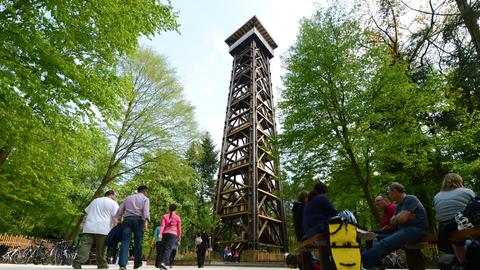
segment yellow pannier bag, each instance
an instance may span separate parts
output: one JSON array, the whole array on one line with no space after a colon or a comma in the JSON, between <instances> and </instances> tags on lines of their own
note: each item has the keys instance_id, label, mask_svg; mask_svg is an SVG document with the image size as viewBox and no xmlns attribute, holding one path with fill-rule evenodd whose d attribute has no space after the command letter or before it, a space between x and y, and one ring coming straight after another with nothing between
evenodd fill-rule
<instances>
[{"instance_id":1,"label":"yellow pannier bag","mask_svg":"<svg viewBox=\"0 0 480 270\"><path fill-rule=\"evenodd\" d=\"M339 223L328 223L328 240L332 263L335 268L333 269L344 270L342 269L348 270L361 269L361 254L359 245L357 241L357 228L355 225L348 223L341 222Z\"/></svg>"}]
</instances>

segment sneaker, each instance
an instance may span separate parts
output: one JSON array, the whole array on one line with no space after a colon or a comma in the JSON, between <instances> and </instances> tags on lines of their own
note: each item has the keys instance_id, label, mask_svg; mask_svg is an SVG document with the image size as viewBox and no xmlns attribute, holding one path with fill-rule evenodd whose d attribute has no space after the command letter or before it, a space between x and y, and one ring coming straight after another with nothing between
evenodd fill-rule
<instances>
[{"instance_id":1,"label":"sneaker","mask_svg":"<svg viewBox=\"0 0 480 270\"><path fill-rule=\"evenodd\" d=\"M72 268L75 269L82 269L81 266L82 265L76 264L72 264Z\"/></svg>"},{"instance_id":2,"label":"sneaker","mask_svg":"<svg viewBox=\"0 0 480 270\"><path fill-rule=\"evenodd\" d=\"M119 270L126 270L128 269L124 266L121 266L120 265Z\"/></svg>"},{"instance_id":3,"label":"sneaker","mask_svg":"<svg viewBox=\"0 0 480 270\"><path fill-rule=\"evenodd\" d=\"M159 267L160 269L167 270L168 269L164 263L161 263Z\"/></svg>"}]
</instances>

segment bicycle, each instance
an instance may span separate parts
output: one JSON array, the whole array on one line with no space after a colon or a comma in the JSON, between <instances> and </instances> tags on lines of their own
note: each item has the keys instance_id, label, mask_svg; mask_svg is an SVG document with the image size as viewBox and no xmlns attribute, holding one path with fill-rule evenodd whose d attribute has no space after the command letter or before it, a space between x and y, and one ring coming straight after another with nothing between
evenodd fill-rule
<instances>
[{"instance_id":1,"label":"bicycle","mask_svg":"<svg viewBox=\"0 0 480 270\"><path fill-rule=\"evenodd\" d=\"M23 250L19 247L15 247L17 248L11 249L1 256L2 263L9 263L14 264L18 263L18 260L21 259L21 255Z\"/></svg>"},{"instance_id":2,"label":"bicycle","mask_svg":"<svg viewBox=\"0 0 480 270\"><path fill-rule=\"evenodd\" d=\"M397 268L404 269L408 268L407 266L406 255L404 254L400 251L394 251L386 256L382 261L382 266L386 268Z\"/></svg>"},{"instance_id":3,"label":"bicycle","mask_svg":"<svg viewBox=\"0 0 480 270\"><path fill-rule=\"evenodd\" d=\"M76 256L77 252L75 248L69 247L68 242L69 244L69 242L65 240L61 240L56 243L54 247L49 254L51 259L52 264L59 265L71 265L73 261Z\"/></svg>"}]
</instances>

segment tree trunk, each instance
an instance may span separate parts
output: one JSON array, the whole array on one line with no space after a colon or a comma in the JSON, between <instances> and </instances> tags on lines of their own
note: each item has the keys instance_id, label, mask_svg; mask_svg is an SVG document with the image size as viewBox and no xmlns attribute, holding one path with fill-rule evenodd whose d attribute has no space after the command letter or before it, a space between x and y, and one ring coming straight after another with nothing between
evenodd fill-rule
<instances>
[{"instance_id":1,"label":"tree trunk","mask_svg":"<svg viewBox=\"0 0 480 270\"><path fill-rule=\"evenodd\" d=\"M477 53L480 57L480 28L478 22L478 16L477 14L472 8L466 0L456 0L457 6L461 14L461 16L468 31L471 37L472 43L473 43Z\"/></svg>"},{"instance_id":2,"label":"tree trunk","mask_svg":"<svg viewBox=\"0 0 480 270\"><path fill-rule=\"evenodd\" d=\"M362 175L361 170L354 153L350 143L348 141L345 146L346 146L346 151L350 159L353 170L358 182L360 185L363 191L369 207L371 213L374 219L379 224L381 220L374 202L374 200L370 191L370 187L368 186L368 182L366 181Z\"/></svg>"},{"instance_id":3,"label":"tree trunk","mask_svg":"<svg viewBox=\"0 0 480 270\"><path fill-rule=\"evenodd\" d=\"M89 205L94 199L99 197L103 194L103 190L112 179L111 178L111 169L110 167L105 176L104 176L100 185L96 190L94 194L91 199L90 199L86 205ZM85 216L85 212L83 211L81 216L79 218L75 226L70 232L67 236L67 240L71 240L73 239L80 233L81 227L82 222Z\"/></svg>"},{"instance_id":4,"label":"tree trunk","mask_svg":"<svg viewBox=\"0 0 480 270\"><path fill-rule=\"evenodd\" d=\"M128 128L128 122L129 124L134 101L134 99L131 99L128 104L122 124L117 139L114 150L110 158L110 161L105 174L99 186L96 190L93 196L89 201L87 205L92 201L103 193L103 189L115 178L115 176L111 177L114 170L122 160L122 154L119 158L121 144L124 139L125 132ZM81 230L81 224L85 215L85 212L82 212L82 214L78 220L73 230L67 235L67 239L70 240L74 238ZM123 155L124 160L128 154L128 153Z\"/></svg>"},{"instance_id":5,"label":"tree trunk","mask_svg":"<svg viewBox=\"0 0 480 270\"><path fill-rule=\"evenodd\" d=\"M425 209L428 221L429 227L431 231L435 231L435 216L433 210L433 201L432 194L425 189L426 183L423 181L421 176L414 175L411 179L411 183L416 187L421 187L416 190L410 191L407 190L407 193L414 195L420 200Z\"/></svg>"},{"instance_id":6,"label":"tree trunk","mask_svg":"<svg viewBox=\"0 0 480 270\"><path fill-rule=\"evenodd\" d=\"M0 148L0 167L2 167L2 166L6 161L10 152L10 147L6 146L2 146L4 147Z\"/></svg>"}]
</instances>

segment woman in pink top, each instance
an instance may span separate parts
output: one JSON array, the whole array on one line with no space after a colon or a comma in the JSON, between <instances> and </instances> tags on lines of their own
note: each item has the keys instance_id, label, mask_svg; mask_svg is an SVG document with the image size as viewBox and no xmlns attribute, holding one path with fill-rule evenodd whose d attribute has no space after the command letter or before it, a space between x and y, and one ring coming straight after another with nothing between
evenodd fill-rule
<instances>
[{"instance_id":1,"label":"woman in pink top","mask_svg":"<svg viewBox=\"0 0 480 270\"><path fill-rule=\"evenodd\" d=\"M167 269L166 265L170 257L170 254L174 246L176 241L180 242L181 238L181 218L176 213L177 205L173 204L169 206L169 212L163 216L159 232L159 238L162 240L160 256L158 256L159 262L155 265L158 265L160 269Z\"/></svg>"}]
</instances>

